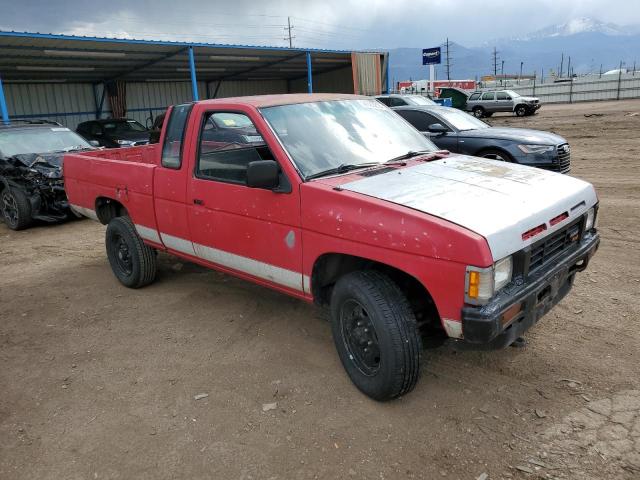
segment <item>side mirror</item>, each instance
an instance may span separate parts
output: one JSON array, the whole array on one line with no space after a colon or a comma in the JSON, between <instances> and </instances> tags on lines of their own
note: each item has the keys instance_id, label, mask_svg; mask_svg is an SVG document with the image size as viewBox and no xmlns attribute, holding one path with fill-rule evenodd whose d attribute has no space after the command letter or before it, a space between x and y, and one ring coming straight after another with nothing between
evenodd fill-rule
<instances>
[{"instance_id":1,"label":"side mirror","mask_svg":"<svg viewBox=\"0 0 640 480\"><path fill-rule=\"evenodd\" d=\"M440 123L436 123L428 126L428 131L431 133L443 134L447 132L448 130L445 126Z\"/></svg>"},{"instance_id":2,"label":"side mirror","mask_svg":"<svg viewBox=\"0 0 640 480\"><path fill-rule=\"evenodd\" d=\"M247 186L253 188L258 188L272 190L276 189L280 184L279 165L273 160L262 160L258 161L253 161L248 164L247 171Z\"/></svg>"},{"instance_id":3,"label":"side mirror","mask_svg":"<svg viewBox=\"0 0 640 480\"><path fill-rule=\"evenodd\" d=\"M88 142L91 146L96 147L100 147L100 143L96 140L89 140Z\"/></svg>"}]
</instances>

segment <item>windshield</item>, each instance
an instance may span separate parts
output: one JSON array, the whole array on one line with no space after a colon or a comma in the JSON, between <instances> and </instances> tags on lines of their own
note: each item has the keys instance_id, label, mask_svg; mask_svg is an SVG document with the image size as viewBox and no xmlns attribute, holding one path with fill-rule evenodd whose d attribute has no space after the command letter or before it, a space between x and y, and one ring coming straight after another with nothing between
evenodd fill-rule
<instances>
[{"instance_id":1,"label":"windshield","mask_svg":"<svg viewBox=\"0 0 640 480\"><path fill-rule=\"evenodd\" d=\"M108 134L113 135L123 134L135 132L148 132L147 128L138 122L134 120L123 120L121 121L112 121L104 123L103 126L104 129Z\"/></svg>"},{"instance_id":2,"label":"windshield","mask_svg":"<svg viewBox=\"0 0 640 480\"><path fill-rule=\"evenodd\" d=\"M506 90L505 92L511 96L513 98L520 97L521 95L514 91L510 90Z\"/></svg>"},{"instance_id":3,"label":"windshield","mask_svg":"<svg viewBox=\"0 0 640 480\"><path fill-rule=\"evenodd\" d=\"M422 96L416 95L412 95L414 96L409 96L405 97L408 103L415 105L436 105L436 102L428 98Z\"/></svg>"},{"instance_id":4,"label":"windshield","mask_svg":"<svg viewBox=\"0 0 640 480\"><path fill-rule=\"evenodd\" d=\"M447 122L459 131L491 128L489 125L471 115L457 109L448 107L437 110L438 112L443 118Z\"/></svg>"},{"instance_id":5,"label":"windshield","mask_svg":"<svg viewBox=\"0 0 640 480\"><path fill-rule=\"evenodd\" d=\"M436 151L437 147L392 111L375 99L369 100L350 100L317 102L270 107L261 109L262 114L273 129L301 173L306 177L347 164L359 164L382 163L411 151Z\"/></svg>"},{"instance_id":6,"label":"windshield","mask_svg":"<svg viewBox=\"0 0 640 480\"><path fill-rule=\"evenodd\" d=\"M0 153L4 156L10 156L22 154L59 152L69 150L89 149L93 148L89 143L77 134L64 127L52 127L50 128L40 128L8 129L0 132Z\"/></svg>"}]
</instances>

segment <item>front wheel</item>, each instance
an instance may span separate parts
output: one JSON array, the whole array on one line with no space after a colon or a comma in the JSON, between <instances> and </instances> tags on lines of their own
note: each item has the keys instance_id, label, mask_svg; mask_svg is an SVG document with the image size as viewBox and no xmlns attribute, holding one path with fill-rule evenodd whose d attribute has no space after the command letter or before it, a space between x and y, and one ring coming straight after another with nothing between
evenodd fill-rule
<instances>
[{"instance_id":1,"label":"front wheel","mask_svg":"<svg viewBox=\"0 0 640 480\"><path fill-rule=\"evenodd\" d=\"M358 271L346 275L339 280L333 290L331 301L331 317L333 338L341 361L348 375L357 388L373 399L380 401L390 400L410 392L415 386L418 380L422 345L414 314L407 299L398 286L387 275L374 271Z\"/></svg>"},{"instance_id":2,"label":"front wheel","mask_svg":"<svg viewBox=\"0 0 640 480\"><path fill-rule=\"evenodd\" d=\"M488 149L481 152L478 156L485 158L501 161L507 162L511 163L514 162L513 158L507 153L501 150L495 149Z\"/></svg>"},{"instance_id":3,"label":"front wheel","mask_svg":"<svg viewBox=\"0 0 640 480\"><path fill-rule=\"evenodd\" d=\"M29 227L32 223L32 211L31 204L25 193L21 190L7 187L2 192L0 200L0 206L2 210L2 217L9 228L13 230L21 230Z\"/></svg>"},{"instance_id":4,"label":"front wheel","mask_svg":"<svg viewBox=\"0 0 640 480\"><path fill-rule=\"evenodd\" d=\"M527 115L528 111L527 107L523 105L520 105L515 108L515 112L518 117L522 117L526 115Z\"/></svg>"},{"instance_id":5,"label":"front wheel","mask_svg":"<svg viewBox=\"0 0 640 480\"><path fill-rule=\"evenodd\" d=\"M156 256L153 249L145 244L137 233L133 224L128 217L115 217L109 222L106 232L106 249L109 262L115 276L122 284L130 288L139 288L152 283L156 276L157 266Z\"/></svg>"}]
</instances>

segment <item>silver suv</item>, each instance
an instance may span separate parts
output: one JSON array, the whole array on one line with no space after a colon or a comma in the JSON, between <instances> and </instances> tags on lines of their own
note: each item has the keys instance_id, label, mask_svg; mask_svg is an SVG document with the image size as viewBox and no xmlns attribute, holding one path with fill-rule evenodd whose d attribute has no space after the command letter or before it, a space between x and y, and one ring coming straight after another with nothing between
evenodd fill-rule
<instances>
[{"instance_id":1,"label":"silver suv","mask_svg":"<svg viewBox=\"0 0 640 480\"><path fill-rule=\"evenodd\" d=\"M533 115L541 106L539 99L535 97L525 97L511 90L501 90L499 91L475 92L469 96L465 109L466 110L473 113L476 118L489 117L496 112L513 112L518 116Z\"/></svg>"}]
</instances>

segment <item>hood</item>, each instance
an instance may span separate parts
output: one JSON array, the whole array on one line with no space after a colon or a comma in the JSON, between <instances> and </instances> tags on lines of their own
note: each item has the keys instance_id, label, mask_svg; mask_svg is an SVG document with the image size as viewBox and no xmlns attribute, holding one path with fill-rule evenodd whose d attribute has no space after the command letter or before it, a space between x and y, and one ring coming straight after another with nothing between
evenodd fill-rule
<instances>
[{"instance_id":1,"label":"hood","mask_svg":"<svg viewBox=\"0 0 640 480\"><path fill-rule=\"evenodd\" d=\"M342 184L340 188L397 204L447 220L482 235L487 241L495 262L562 228L598 202L592 184L565 175L521 165L458 155L449 158L413 166ZM546 228L545 233L523 241L523 233L544 224ZM568 213L569 218L553 226L548 221L564 213Z\"/></svg>"},{"instance_id":2,"label":"hood","mask_svg":"<svg viewBox=\"0 0 640 480\"><path fill-rule=\"evenodd\" d=\"M524 100L525 101L539 101L539 98L537 97L525 96L521 96L517 98Z\"/></svg>"},{"instance_id":3,"label":"hood","mask_svg":"<svg viewBox=\"0 0 640 480\"><path fill-rule=\"evenodd\" d=\"M511 140L529 144L559 145L567 142L567 140L558 135L548 132L530 129L502 127L489 127L491 128L473 130L461 131L458 136L464 137L485 138Z\"/></svg>"},{"instance_id":4,"label":"hood","mask_svg":"<svg viewBox=\"0 0 640 480\"><path fill-rule=\"evenodd\" d=\"M47 178L56 179L62 178L62 169L64 153L45 153L43 154L19 154L11 157L15 166L22 166L37 171Z\"/></svg>"}]
</instances>

